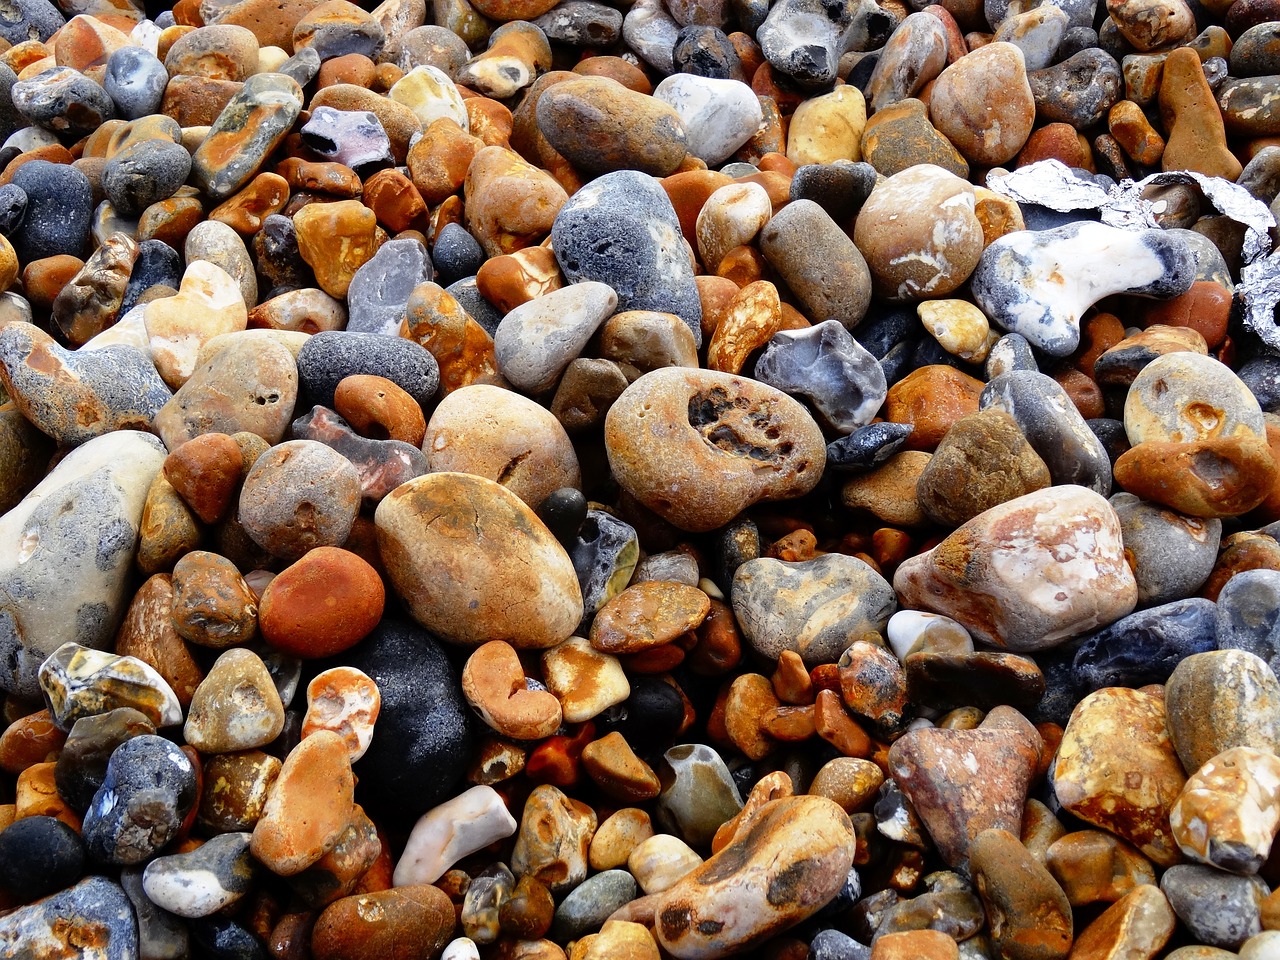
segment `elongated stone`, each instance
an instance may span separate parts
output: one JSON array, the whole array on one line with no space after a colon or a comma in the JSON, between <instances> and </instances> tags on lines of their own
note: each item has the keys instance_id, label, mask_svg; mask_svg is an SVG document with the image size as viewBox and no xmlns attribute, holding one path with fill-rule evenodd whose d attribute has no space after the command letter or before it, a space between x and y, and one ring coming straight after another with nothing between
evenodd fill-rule
<instances>
[{"instance_id":1,"label":"elongated stone","mask_svg":"<svg viewBox=\"0 0 1280 960\"><path fill-rule=\"evenodd\" d=\"M214 200L224 200L245 185L257 172L266 158L286 136L301 112L303 97L301 89L295 80L282 74L264 73L250 77L218 116L205 139L192 156L191 180Z\"/></svg>"}]
</instances>

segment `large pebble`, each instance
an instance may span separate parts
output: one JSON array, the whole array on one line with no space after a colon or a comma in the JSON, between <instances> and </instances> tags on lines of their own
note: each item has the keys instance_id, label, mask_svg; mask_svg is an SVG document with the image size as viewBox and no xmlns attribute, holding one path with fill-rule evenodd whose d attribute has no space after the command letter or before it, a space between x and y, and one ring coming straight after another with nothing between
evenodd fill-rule
<instances>
[{"instance_id":1,"label":"large pebble","mask_svg":"<svg viewBox=\"0 0 1280 960\"><path fill-rule=\"evenodd\" d=\"M618 294L606 283L588 280L546 293L518 306L505 315L494 335L494 349L500 373L517 388L531 394L541 393L551 388L571 361L577 357L587 342L605 320L613 314L618 304Z\"/></svg>"},{"instance_id":2,"label":"large pebble","mask_svg":"<svg viewBox=\"0 0 1280 960\"><path fill-rule=\"evenodd\" d=\"M1114 511L1101 496L1080 486L1059 486L1031 493L993 508L967 522L929 552L903 562L894 576L894 586L904 606L928 609L954 617L977 638L1012 651L1042 650L1110 623L1131 611L1136 603L1136 583L1125 560L1120 525Z\"/></svg>"},{"instance_id":3,"label":"large pebble","mask_svg":"<svg viewBox=\"0 0 1280 960\"><path fill-rule=\"evenodd\" d=\"M644 375L624 391L611 408L605 420L605 442L611 468L622 487L669 522L689 531L702 532L721 525L755 502L798 496L814 488L825 465L825 444L817 424L798 402L766 385L725 373L665 368Z\"/></svg>"},{"instance_id":4,"label":"large pebble","mask_svg":"<svg viewBox=\"0 0 1280 960\"><path fill-rule=\"evenodd\" d=\"M1194 772L1219 753L1234 747L1249 747L1275 753L1280 742L1280 682L1261 659L1243 650L1226 649L1196 654L1181 661L1170 676L1166 686L1165 697L1169 734L1185 769Z\"/></svg>"},{"instance_id":5,"label":"large pebble","mask_svg":"<svg viewBox=\"0 0 1280 960\"><path fill-rule=\"evenodd\" d=\"M394 588L420 623L450 642L476 647L492 639L504 639L521 649L544 649L566 640L583 617L582 596L571 561L563 549L529 507L514 494L493 481L462 473L439 473L416 478L393 491L378 507L375 516L380 551Z\"/></svg>"},{"instance_id":6,"label":"large pebble","mask_svg":"<svg viewBox=\"0 0 1280 960\"><path fill-rule=\"evenodd\" d=\"M125 741L112 754L103 783L95 795L84 817L83 837L91 857L101 862L113 864L136 864L146 861L174 838L197 798L197 774L191 759L176 745L158 736L142 735Z\"/></svg>"},{"instance_id":7,"label":"large pebble","mask_svg":"<svg viewBox=\"0 0 1280 960\"><path fill-rule=\"evenodd\" d=\"M17 909L0 919L0 949L15 956L37 956L51 960L75 960L89 956L102 957L106 960L131 960L138 956L138 934L130 901L118 884L102 876L92 876L67 889Z\"/></svg>"}]
</instances>

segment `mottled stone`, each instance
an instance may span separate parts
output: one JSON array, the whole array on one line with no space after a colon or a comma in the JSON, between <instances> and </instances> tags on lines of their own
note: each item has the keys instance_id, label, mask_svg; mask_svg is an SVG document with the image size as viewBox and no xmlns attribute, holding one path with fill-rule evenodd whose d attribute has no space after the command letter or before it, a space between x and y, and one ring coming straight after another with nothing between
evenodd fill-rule
<instances>
[{"instance_id":1,"label":"mottled stone","mask_svg":"<svg viewBox=\"0 0 1280 960\"><path fill-rule=\"evenodd\" d=\"M284 138L300 113L302 105L301 89L295 80L280 74L266 73L249 77L241 91L234 95L216 119L205 138L192 156L192 177L196 185L216 200L226 199L252 179L266 158Z\"/></svg>"},{"instance_id":2,"label":"mottled stone","mask_svg":"<svg viewBox=\"0 0 1280 960\"><path fill-rule=\"evenodd\" d=\"M105 960L131 960L138 955L138 936L131 905L120 886L105 877L92 876L67 889L29 905L19 908L0 919L0 948L17 956L29 953L54 960L68 960L89 956L101 957Z\"/></svg>"},{"instance_id":3,"label":"mottled stone","mask_svg":"<svg viewBox=\"0 0 1280 960\"><path fill-rule=\"evenodd\" d=\"M1195 772L1215 756L1232 747L1248 747L1274 753L1280 740L1280 684L1262 659L1242 650L1224 649L1188 656L1175 668L1166 685L1165 696L1169 735L1185 769Z\"/></svg>"},{"instance_id":4,"label":"mottled stone","mask_svg":"<svg viewBox=\"0 0 1280 960\"><path fill-rule=\"evenodd\" d=\"M85 814L83 834L89 853L95 860L115 864L136 864L147 860L174 838L197 798L197 774L190 758L174 744L157 736L144 734L125 741L112 754L102 783Z\"/></svg>"},{"instance_id":5,"label":"mottled stone","mask_svg":"<svg viewBox=\"0 0 1280 960\"><path fill-rule=\"evenodd\" d=\"M997 828L983 831L975 837L970 849L970 865L975 885L985 907L993 944L1001 956L1013 960L1043 960L1067 957L1073 941L1072 910L1065 894L1045 867L1035 860L1029 850L1008 830Z\"/></svg>"},{"instance_id":6,"label":"mottled stone","mask_svg":"<svg viewBox=\"0 0 1280 960\"><path fill-rule=\"evenodd\" d=\"M1177 864L1169 868L1161 878L1160 887L1178 917L1194 939L1207 945L1236 950L1251 937L1262 932L1260 909L1262 901L1269 892L1267 885L1259 878L1251 876L1238 876L1198 864Z\"/></svg>"},{"instance_id":7,"label":"mottled stone","mask_svg":"<svg viewBox=\"0 0 1280 960\"><path fill-rule=\"evenodd\" d=\"M874 357L859 344L838 321L828 320L803 331L781 331L773 337L756 363L755 378L789 394L800 393L807 397L824 419L843 434L868 424L883 404L888 389L882 369Z\"/></svg>"},{"instance_id":8,"label":"mottled stone","mask_svg":"<svg viewBox=\"0 0 1280 960\"><path fill-rule=\"evenodd\" d=\"M759 249L798 299L807 317L817 324L833 318L852 331L866 314L872 291L871 276L866 259L856 244L817 202L801 199L789 203L766 223L759 237Z\"/></svg>"}]
</instances>

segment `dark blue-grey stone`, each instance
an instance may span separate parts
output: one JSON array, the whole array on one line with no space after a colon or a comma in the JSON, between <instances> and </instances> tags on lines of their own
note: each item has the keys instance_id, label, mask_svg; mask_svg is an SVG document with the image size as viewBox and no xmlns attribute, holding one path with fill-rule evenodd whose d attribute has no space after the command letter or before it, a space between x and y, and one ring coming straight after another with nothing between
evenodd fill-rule
<instances>
[{"instance_id":1,"label":"dark blue-grey stone","mask_svg":"<svg viewBox=\"0 0 1280 960\"><path fill-rule=\"evenodd\" d=\"M927 366L942 365L949 366L980 380L981 371L943 348L937 340L930 336L924 336L915 341L911 353L912 368L917 369Z\"/></svg>"},{"instance_id":2,"label":"dark blue-grey stone","mask_svg":"<svg viewBox=\"0 0 1280 960\"><path fill-rule=\"evenodd\" d=\"M862 897L862 887L860 875L856 867L851 867L839 892L813 916L817 920L826 920L848 913Z\"/></svg>"},{"instance_id":3,"label":"dark blue-grey stone","mask_svg":"<svg viewBox=\"0 0 1280 960\"><path fill-rule=\"evenodd\" d=\"M848 435L830 443L827 448L827 464L829 468L842 472L866 471L882 464L899 451L912 431L913 425L885 421L858 428Z\"/></svg>"},{"instance_id":4,"label":"dark blue-grey stone","mask_svg":"<svg viewBox=\"0 0 1280 960\"><path fill-rule=\"evenodd\" d=\"M875 357L882 360L898 344L917 339L920 333L920 321L914 308L891 306L873 301L862 321L858 324L855 334L857 341Z\"/></svg>"},{"instance_id":5,"label":"dark blue-grey stone","mask_svg":"<svg viewBox=\"0 0 1280 960\"><path fill-rule=\"evenodd\" d=\"M190 956L190 939L186 921L158 907L147 896L142 886L142 866L125 868L121 871L120 884L132 904L136 920L139 949L139 957L157 960L176 960Z\"/></svg>"},{"instance_id":6,"label":"dark blue-grey stone","mask_svg":"<svg viewBox=\"0 0 1280 960\"><path fill-rule=\"evenodd\" d=\"M377 375L393 381L424 407L430 404L439 384L439 371L435 358L422 346L410 340L376 334L341 331L323 331L312 336L300 350L297 359L301 391L307 399L305 407L313 405L333 406L334 392L341 379L354 374Z\"/></svg>"},{"instance_id":7,"label":"dark blue-grey stone","mask_svg":"<svg viewBox=\"0 0 1280 960\"><path fill-rule=\"evenodd\" d=\"M672 52L673 64L677 72L716 79L744 80L743 67L737 52L725 33L714 25L690 24L679 31Z\"/></svg>"},{"instance_id":8,"label":"dark blue-grey stone","mask_svg":"<svg viewBox=\"0 0 1280 960\"><path fill-rule=\"evenodd\" d=\"M846 434L870 423L884 402L888 389L883 370L873 355L860 345L838 320L828 320L806 329L778 332L766 346L755 367L755 379L789 394L804 396L832 429Z\"/></svg>"},{"instance_id":9,"label":"dark blue-grey stone","mask_svg":"<svg viewBox=\"0 0 1280 960\"><path fill-rule=\"evenodd\" d=\"M189 920L190 938L195 955L203 960L267 960L270 955L264 945L248 928L228 917L216 915Z\"/></svg>"},{"instance_id":10,"label":"dark blue-grey stone","mask_svg":"<svg viewBox=\"0 0 1280 960\"><path fill-rule=\"evenodd\" d=\"M54 5L46 0L10 0L0 11L0 36L14 45L31 40L45 41L66 23L65 18Z\"/></svg>"},{"instance_id":11,"label":"dark blue-grey stone","mask_svg":"<svg viewBox=\"0 0 1280 960\"><path fill-rule=\"evenodd\" d=\"M621 38L623 16L621 12L605 4L587 0L564 0L549 11L533 20L534 25L539 27L550 41L572 47L610 47Z\"/></svg>"},{"instance_id":12,"label":"dark blue-grey stone","mask_svg":"<svg viewBox=\"0 0 1280 960\"><path fill-rule=\"evenodd\" d=\"M14 822L0 833L0 888L23 901L37 899L64 888L78 880L83 873L85 850L83 842L77 833L61 821L49 816L27 816Z\"/></svg>"},{"instance_id":13,"label":"dark blue-grey stone","mask_svg":"<svg viewBox=\"0 0 1280 960\"><path fill-rule=\"evenodd\" d=\"M1074 668L1083 688L1090 691L1112 686L1137 688L1150 684L1164 684L1179 662L1189 656L1217 649L1217 605L1210 600L1192 597L1135 612L1086 638L1080 645L1074 657Z\"/></svg>"},{"instance_id":14,"label":"dark blue-grey stone","mask_svg":"<svg viewBox=\"0 0 1280 960\"><path fill-rule=\"evenodd\" d=\"M1110 461L1099 439L1089 428L1062 386L1047 375L1031 371L1016 371L996 377L987 384L979 398L979 409L995 408L1012 415L1032 447L1048 466L1054 485L1077 484L1091 489L1105 497L1110 494L1112 478Z\"/></svg>"},{"instance_id":15,"label":"dark blue-grey stone","mask_svg":"<svg viewBox=\"0 0 1280 960\"><path fill-rule=\"evenodd\" d=\"M11 182L23 190L27 197L26 214L21 225L10 238L22 263L60 254L81 255L88 240L94 206L91 186L86 175L73 166L42 160L33 160L23 164L15 173Z\"/></svg>"},{"instance_id":16,"label":"dark blue-grey stone","mask_svg":"<svg viewBox=\"0 0 1280 960\"><path fill-rule=\"evenodd\" d=\"M755 523L747 517L740 517L727 524L716 537L714 547L716 581L727 593L737 570L743 563L760 557L762 553L761 536Z\"/></svg>"},{"instance_id":17,"label":"dark blue-grey stone","mask_svg":"<svg viewBox=\"0 0 1280 960\"><path fill-rule=\"evenodd\" d=\"M126 46L114 51L108 59L103 84L115 105L117 113L122 119L136 119L159 112L169 77L163 63L148 50L135 46Z\"/></svg>"},{"instance_id":18,"label":"dark blue-grey stone","mask_svg":"<svg viewBox=\"0 0 1280 960\"><path fill-rule=\"evenodd\" d=\"M348 311L347 332L379 334L398 338L408 299L415 286L433 279L432 264L425 247L417 239L400 239L387 242L357 270L351 281L347 297Z\"/></svg>"},{"instance_id":19,"label":"dark blue-grey stone","mask_svg":"<svg viewBox=\"0 0 1280 960\"><path fill-rule=\"evenodd\" d=\"M1074 666L1075 644L1061 646L1036 652L1033 657L1045 680L1045 693L1034 707L1027 711L1026 716L1034 723L1051 722L1065 727L1076 705L1086 692L1081 686Z\"/></svg>"},{"instance_id":20,"label":"dark blue-grey stone","mask_svg":"<svg viewBox=\"0 0 1280 960\"><path fill-rule=\"evenodd\" d=\"M130 145L109 159L103 167L101 185L107 198L121 215L128 217L138 217L150 204L169 199L185 182L191 169L191 154L180 144L158 138Z\"/></svg>"},{"instance_id":21,"label":"dark blue-grey stone","mask_svg":"<svg viewBox=\"0 0 1280 960\"><path fill-rule=\"evenodd\" d=\"M432 251L432 257L437 274L437 282L446 287L467 277L475 276L486 260L483 249L477 240L461 224L449 223L439 233Z\"/></svg>"},{"instance_id":22,"label":"dark blue-grey stone","mask_svg":"<svg viewBox=\"0 0 1280 960\"><path fill-rule=\"evenodd\" d=\"M0 233L9 238L21 225L26 215L27 197L24 190L14 184L10 183L0 186Z\"/></svg>"},{"instance_id":23,"label":"dark blue-grey stone","mask_svg":"<svg viewBox=\"0 0 1280 960\"><path fill-rule=\"evenodd\" d=\"M810 960L870 960L871 948L862 944L846 934L836 929L827 929L819 932L810 943L809 956Z\"/></svg>"},{"instance_id":24,"label":"dark blue-grey stone","mask_svg":"<svg viewBox=\"0 0 1280 960\"><path fill-rule=\"evenodd\" d=\"M381 710L368 751L354 767L359 781L357 800L369 808L416 816L454 795L470 760L469 710L463 698L458 676L440 644L422 626L388 616L361 642L332 663L355 667L373 679L381 693Z\"/></svg>"},{"instance_id":25,"label":"dark blue-grey stone","mask_svg":"<svg viewBox=\"0 0 1280 960\"><path fill-rule=\"evenodd\" d=\"M880 361L887 385L891 388L906 377L916 368L914 362L913 357L918 340L906 340L893 346Z\"/></svg>"},{"instance_id":26,"label":"dark blue-grey stone","mask_svg":"<svg viewBox=\"0 0 1280 960\"><path fill-rule=\"evenodd\" d=\"M1066 31L1055 55L1060 59L1066 59L1082 51L1093 49L1098 46L1098 32L1090 25L1078 25L1069 27Z\"/></svg>"},{"instance_id":27,"label":"dark blue-grey stone","mask_svg":"<svg viewBox=\"0 0 1280 960\"><path fill-rule=\"evenodd\" d=\"M104 122L115 117L115 104L100 84L69 67L52 67L28 79L21 79L13 85L10 92L17 111L31 123L58 133L78 137L93 132Z\"/></svg>"},{"instance_id":28,"label":"dark blue-grey stone","mask_svg":"<svg viewBox=\"0 0 1280 960\"><path fill-rule=\"evenodd\" d=\"M1273 413L1280 412L1280 357L1270 354L1262 354L1246 362L1238 371L1238 375L1256 398L1263 411Z\"/></svg>"},{"instance_id":29,"label":"dark blue-grey stone","mask_svg":"<svg viewBox=\"0 0 1280 960\"><path fill-rule=\"evenodd\" d=\"M17 960L35 960L46 957L57 958L92 957L96 960L138 960L138 941L131 904L121 887L105 877L91 876L72 887L31 904L19 908L0 918L0 956ZM92 952L87 951L85 944L94 944Z\"/></svg>"},{"instance_id":30,"label":"dark blue-grey stone","mask_svg":"<svg viewBox=\"0 0 1280 960\"><path fill-rule=\"evenodd\" d=\"M604 511L589 509L579 529L567 549L581 587L584 604L584 616L588 621L615 594L622 589L614 583L623 569L632 570L639 558L639 540L636 530L632 526Z\"/></svg>"},{"instance_id":31,"label":"dark blue-grey stone","mask_svg":"<svg viewBox=\"0 0 1280 960\"><path fill-rule=\"evenodd\" d=\"M1233 77L1256 77L1280 74L1280 23L1269 21L1251 26L1236 38L1229 55L1230 72Z\"/></svg>"},{"instance_id":32,"label":"dark blue-grey stone","mask_svg":"<svg viewBox=\"0 0 1280 960\"><path fill-rule=\"evenodd\" d=\"M561 544L570 547L577 541L578 533L587 517L588 509L588 501L582 492L572 487L565 487L552 492L535 508L538 517Z\"/></svg>"},{"instance_id":33,"label":"dark blue-grey stone","mask_svg":"<svg viewBox=\"0 0 1280 960\"><path fill-rule=\"evenodd\" d=\"M1209 866L1197 864L1179 864L1168 868L1160 882L1161 890L1195 942L1227 950L1238 950L1247 939L1261 932L1261 902L1270 892L1263 880L1255 876L1238 876Z\"/></svg>"},{"instance_id":34,"label":"dark blue-grey stone","mask_svg":"<svg viewBox=\"0 0 1280 960\"><path fill-rule=\"evenodd\" d=\"M492 304L479 292L475 276L468 276L449 284L445 289L473 319L475 319L490 336L494 336L504 314Z\"/></svg>"},{"instance_id":35,"label":"dark blue-grey stone","mask_svg":"<svg viewBox=\"0 0 1280 960\"><path fill-rule=\"evenodd\" d=\"M175 744L159 736L143 735L125 741L112 753L105 780L95 795L84 817L82 835L91 857L99 862L126 865L138 864L151 857L173 839L197 797L197 780L193 764Z\"/></svg>"},{"instance_id":36,"label":"dark blue-grey stone","mask_svg":"<svg viewBox=\"0 0 1280 960\"><path fill-rule=\"evenodd\" d=\"M581 188L560 208L551 231L552 248L568 284L596 280L610 285L618 295L618 310L652 310L676 314L689 326L696 344L701 347L701 301L677 216L666 193L654 178L632 169L607 173Z\"/></svg>"},{"instance_id":37,"label":"dark blue-grey stone","mask_svg":"<svg viewBox=\"0 0 1280 960\"><path fill-rule=\"evenodd\" d=\"M55 781L60 798L79 816L83 816L105 779L110 757L120 744L133 737L156 733L154 724L140 711L127 707L119 707L105 713L82 717L74 722L55 765Z\"/></svg>"},{"instance_id":38,"label":"dark blue-grey stone","mask_svg":"<svg viewBox=\"0 0 1280 960\"><path fill-rule=\"evenodd\" d=\"M1218 617L1217 624L1219 649L1238 649L1254 654L1266 662L1275 673L1280 669L1280 571L1259 569L1241 572L1230 578L1219 593L1217 604Z\"/></svg>"},{"instance_id":39,"label":"dark blue-grey stone","mask_svg":"<svg viewBox=\"0 0 1280 960\"><path fill-rule=\"evenodd\" d=\"M122 318L139 300L142 295L153 286L161 285L176 289L180 286L183 269L182 260L177 251L163 241L152 238L141 242L138 246L138 255L129 276L118 315Z\"/></svg>"},{"instance_id":40,"label":"dark blue-grey stone","mask_svg":"<svg viewBox=\"0 0 1280 960\"><path fill-rule=\"evenodd\" d=\"M14 104L12 98L12 87L17 81L17 75L8 65L0 64L0 143L4 142L14 133L26 125L25 121Z\"/></svg>"},{"instance_id":41,"label":"dark blue-grey stone","mask_svg":"<svg viewBox=\"0 0 1280 960\"><path fill-rule=\"evenodd\" d=\"M1097 221L1101 219L1098 211L1085 209L1069 211L1059 211L1037 204L1020 202L1019 205L1023 218L1025 229L1042 232L1064 228L1083 221Z\"/></svg>"},{"instance_id":42,"label":"dark blue-grey stone","mask_svg":"<svg viewBox=\"0 0 1280 960\"><path fill-rule=\"evenodd\" d=\"M269 292L268 296L259 299L264 302L280 292L305 287L314 287L316 283L312 270L301 257L296 234L292 218L277 214L270 214L263 220L261 228L252 240L252 252L257 272L266 282Z\"/></svg>"},{"instance_id":43,"label":"dark blue-grey stone","mask_svg":"<svg viewBox=\"0 0 1280 960\"><path fill-rule=\"evenodd\" d=\"M627 870L613 869L593 874L567 894L555 911L550 936L557 942L567 942L598 931L611 914L636 898L638 891L637 882Z\"/></svg>"},{"instance_id":44,"label":"dark blue-grey stone","mask_svg":"<svg viewBox=\"0 0 1280 960\"><path fill-rule=\"evenodd\" d=\"M1119 457L1131 447L1122 421L1109 418L1086 419L1085 423L1098 439L1107 455L1112 467Z\"/></svg>"},{"instance_id":45,"label":"dark blue-grey stone","mask_svg":"<svg viewBox=\"0 0 1280 960\"><path fill-rule=\"evenodd\" d=\"M877 182L877 171L868 163L843 160L824 164L808 164L800 166L791 179L789 200L808 199L818 204L838 223L850 220L856 216ZM866 320L859 327L860 340Z\"/></svg>"},{"instance_id":46,"label":"dark blue-grey stone","mask_svg":"<svg viewBox=\"0 0 1280 960\"><path fill-rule=\"evenodd\" d=\"M318 74L322 61L318 52L313 47L305 47L297 51L279 67L277 71L295 80L299 85L304 87L312 81Z\"/></svg>"}]
</instances>

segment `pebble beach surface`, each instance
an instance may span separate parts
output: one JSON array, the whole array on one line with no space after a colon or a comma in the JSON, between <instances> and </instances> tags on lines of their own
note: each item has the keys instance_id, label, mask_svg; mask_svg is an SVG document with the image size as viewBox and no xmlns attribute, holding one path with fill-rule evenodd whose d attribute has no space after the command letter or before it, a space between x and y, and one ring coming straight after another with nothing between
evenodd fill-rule
<instances>
[{"instance_id":1,"label":"pebble beach surface","mask_svg":"<svg viewBox=\"0 0 1280 960\"><path fill-rule=\"evenodd\" d=\"M1280 959L1280 387L1280 0L494 0L180 0L172 10L121 0L11 0L0 22L0 958L115 960L1216 960Z\"/></svg>"}]
</instances>

